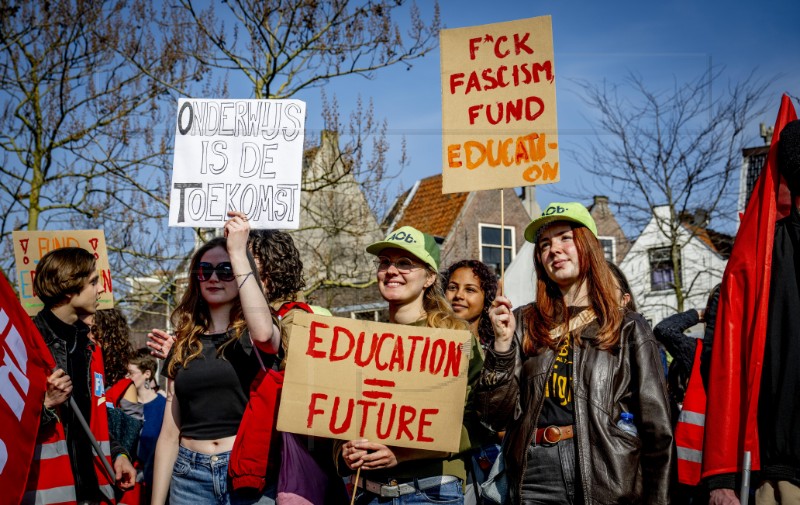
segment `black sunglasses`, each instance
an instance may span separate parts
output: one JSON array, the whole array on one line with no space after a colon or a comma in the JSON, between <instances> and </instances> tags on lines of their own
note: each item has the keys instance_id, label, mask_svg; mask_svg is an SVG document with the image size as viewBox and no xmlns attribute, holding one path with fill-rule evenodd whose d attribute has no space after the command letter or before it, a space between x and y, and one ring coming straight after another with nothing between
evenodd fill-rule
<instances>
[{"instance_id":1,"label":"black sunglasses","mask_svg":"<svg viewBox=\"0 0 800 505\"><path fill-rule=\"evenodd\" d=\"M210 280L214 272L216 272L217 277L220 281L227 282L234 280L235 276L230 262L222 262L216 265L206 262L200 262L195 273L198 280L202 282Z\"/></svg>"}]
</instances>

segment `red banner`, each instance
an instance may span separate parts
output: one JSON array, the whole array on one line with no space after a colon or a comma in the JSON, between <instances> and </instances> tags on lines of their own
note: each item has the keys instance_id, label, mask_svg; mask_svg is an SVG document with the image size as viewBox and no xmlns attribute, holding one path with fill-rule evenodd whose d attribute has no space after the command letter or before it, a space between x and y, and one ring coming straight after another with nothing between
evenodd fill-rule
<instances>
[{"instance_id":1,"label":"red banner","mask_svg":"<svg viewBox=\"0 0 800 505\"><path fill-rule=\"evenodd\" d=\"M4 276L0 275L0 485L4 500L9 499L8 503L19 503L23 495L32 459L46 386L46 378L55 365L51 355L37 329L21 305L16 294Z\"/></svg>"},{"instance_id":2,"label":"red banner","mask_svg":"<svg viewBox=\"0 0 800 505\"><path fill-rule=\"evenodd\" d=\"M783 95L767 160L754 188L743 218L723 277L712 352L703 457L703 477L741 472L744 451L752 454L752 471L760 470L760 457L757 422L758 400L766 338L773 247L776 222L790 213L791 196L778 170L777 163L777 141L784 126L798 117L788 95Z\"/></svg>"}]
</instances>

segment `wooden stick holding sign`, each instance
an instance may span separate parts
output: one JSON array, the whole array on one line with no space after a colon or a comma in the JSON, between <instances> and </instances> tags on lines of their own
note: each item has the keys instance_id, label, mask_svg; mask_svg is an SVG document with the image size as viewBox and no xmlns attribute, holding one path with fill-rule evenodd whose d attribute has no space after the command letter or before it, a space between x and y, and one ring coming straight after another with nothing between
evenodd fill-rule
<instances>
[{"instance_id":1,"label":"wooden stick holding sign","mask_svg":"<svg viewBox=\"0 0 800 505\"><path fill-rule=\"evenodd\" d=\"M296 316L292 330L277 426L280 431L348 440L363 438L390 446L457 452L459 446L466 393L468 364L471 351L471 336L469 332L361 321L347 318L335 318L304 313Z\"/></svg>"},{"instance_id":2,"label":"wooden stick holding sign","mask_svg":"<svg viewBox=\"0 0 800 505\"><path fill-rule=\"evenodd\" d=\"M500 274L499 293L502 297L503 293L503 288L504 272L505 264L504 260L505 256L505 244L504 239L505 235L504 220L504 190L500 188L500 221L501 241L501 245L500 252L501 250L500 267Z\"/></svg>"}]
</instances>

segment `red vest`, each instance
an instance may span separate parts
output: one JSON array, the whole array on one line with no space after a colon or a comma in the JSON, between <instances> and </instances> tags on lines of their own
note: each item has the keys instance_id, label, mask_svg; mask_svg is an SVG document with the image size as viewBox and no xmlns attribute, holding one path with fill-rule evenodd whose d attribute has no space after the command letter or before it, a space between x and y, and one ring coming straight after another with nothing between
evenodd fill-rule
<instances>
[{"instance_id":1,"label":"red vest","mask_svg":"<svg viewBox=\"0 0 800 505\"><path fill-rule=\"evenodd\" d=\"M276 471L270 464L278 466L281 461L269 461L270 449L277 422L278 407L280 403L280 395L283 384L284 373L270 369L259 371L251 385L249 400L232 449L229 468L233 489L253 488L262 491L266 483L267 470ZM280 320L289 310L298 309L310 313L314 313L307 304L300 302L289 302L282 305L275 314Z\"/></svg>"},{"instance_id":2,"label":"red vest","mask_svg":"<svg viewBox=\"0 0 800 505\"><path fill-rule=\"evenodd\" d=\"M698 339L693 365L683 404L675 430L678 473L678 479L681 484L696 485L700 482L702 466L703 446L706 408L706 394L700 372L700 357L702 349L702 341Z\"/></svg>"},{"instance_id":3,"label":"red vest","mask_svg":"<svg viewBox=\"0 0 800 505\"><path fill-rule=\"evenodd\" d=\"M76 503L75 486L63 424L58 420L40 428L37 438L37 443L22 504L40 505L67 504ZM101 448L104 457L111 462L106 402L103 382L104 370L100 346L94 346L90 365L92 412L91 410L90 428ZM113 476L108 476L101 460L94 454L94 467L101 493L108 503L114 504ZM69 428L76 431L83 428L77 423ZM61 416L65 408L58 408ZM83 378L73 377L73 380L83 380Z\"/></svg>"}]
</instances>

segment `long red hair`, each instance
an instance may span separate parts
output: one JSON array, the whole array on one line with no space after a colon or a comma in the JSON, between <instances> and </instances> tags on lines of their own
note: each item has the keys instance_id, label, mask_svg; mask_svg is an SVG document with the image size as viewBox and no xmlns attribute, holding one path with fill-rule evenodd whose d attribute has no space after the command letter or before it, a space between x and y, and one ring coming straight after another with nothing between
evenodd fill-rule
<instances>
[{"instance_id":1,"label":"long red hair","mask_svg":"<svg viewBox=\"0 0 800 505\"><path fill-rule=\"evenodd\" d=\"M610 349L619 342L619 331L624 313L620 310L615 278L606 261L603 250L594 234L587 228L571 222L559 221L552 224L566 224L572 227L579 260L579 276L576 283L587 283L588 300L600 326L597 337L598 347L605 350ZM556 348L557 342L550 336L550 331L563 324L569 325L569 310L558 285L548 277L540 258L538 245L533 256L537 276L536 301L526 309L527 326L523 346L525 354L533 355L546 348ZM581 346L580 329L572 333L575 343Z\"/></svg>"}]
</instances>

